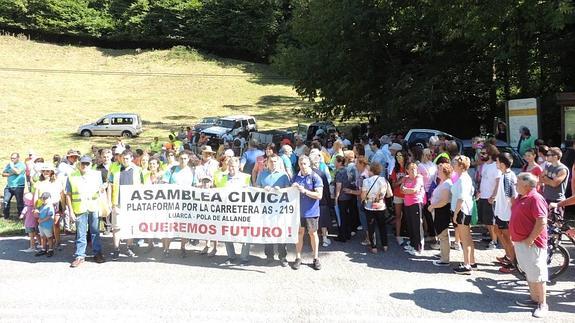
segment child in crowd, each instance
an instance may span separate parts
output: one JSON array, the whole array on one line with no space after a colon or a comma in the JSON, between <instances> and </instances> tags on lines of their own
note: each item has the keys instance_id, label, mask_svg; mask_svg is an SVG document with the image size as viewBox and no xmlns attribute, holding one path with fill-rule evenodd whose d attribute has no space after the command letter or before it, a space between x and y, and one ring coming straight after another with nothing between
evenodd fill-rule
<instances>
[{"instance_id":1,"label":"child in crowd","mask_svg":"<svg viewBox=\"0 0 575 323\"><path fill-rule=\"evenodd\" d=\"M37 256L47 255L47 257L52 257L54 253L53 248L53 232L54 218L55 212L52 204L47 202L51 196L49 192L44 192L40 197L42 205L34 212L38 218L38 228L42 244L42 249L34 255Z\"/></svg>"},{"instance_id":2,"label":"child in crowd","mask_svg":"<svg viewBox=\"0 0 575 323\"><path fill-rule=\"evenodd\" d=\"M20 219L24 219L25 232L27 233L30 239L29 244L30 242L29 248L25 252L36 252L36 243L40 245L40 238L38 235L38 224L36 219L34 216L34 212L33 193L26 193L23 198L25 206L20 215Z\"/></svg>"}]
</instances>

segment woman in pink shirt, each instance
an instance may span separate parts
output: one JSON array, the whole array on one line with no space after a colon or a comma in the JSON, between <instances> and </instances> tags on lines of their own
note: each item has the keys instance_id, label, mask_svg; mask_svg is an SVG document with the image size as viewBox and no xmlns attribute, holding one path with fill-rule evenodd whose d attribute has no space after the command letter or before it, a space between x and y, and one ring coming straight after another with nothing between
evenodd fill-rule
<instances>
[{"instance_id":1,"label":"woman in pink shirt","mask_svg":"<svg viewBox=\"0 0 575 323\"><path fill-rule=\"evenodd\" d=\"M421 255L424 245L424 236L422 224L422 213L425 194L423 177L417 173L417 165L414 163L408 163L406 167L406 176L401 187L401 191L404 195L404 201L406 221L410 240L410 244L405 247L404 248L406 252L412 255Z\"/></svg>"}]
</instances>

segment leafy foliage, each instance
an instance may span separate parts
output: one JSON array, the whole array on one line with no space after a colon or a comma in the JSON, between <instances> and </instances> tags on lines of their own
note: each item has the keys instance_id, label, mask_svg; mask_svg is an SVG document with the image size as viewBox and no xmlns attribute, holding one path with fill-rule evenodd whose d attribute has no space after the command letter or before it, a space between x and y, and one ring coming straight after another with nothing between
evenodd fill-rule
<instances>
[{"instance_id":1,"label":"leafy foliage","mask_svg":"<svg viewBox=\"0 0 575 323\"><path fill-rule=\"evenodd\" d=\"M573 87L573 62L567 58L575 55L574 28L574 5L572 1L503 0L473 1L461 0L437 1L317 0L299 0L294 2L295 9L289 25L289 37L283 37L273 61L280 70L294 79L299 95L318 103L307 112L320 117L345 119L355 116L376 116L389 129L433 124L444 129L471 135L476 131L473 126L462 129L462 125L491 121L495 115L503 116L503 101L520 97L542 97L545 102L556 93ZM557 114L552 106L543 110Z\"/></svg>"},{"instance_id":2,"label":"leafy foliage","mask_svg":"<svg viewBox=\"0 0 575 323\"><path fill-rule=\"evenodd\" d=\"M283 2L272 0L0 0L0 26L37 30L50 34L61 34L124 41L145 41L149 43L177 43L213 49L244 53L256 59L264 59L273 52L279 28Z\"/></svg>"}]
</instances>

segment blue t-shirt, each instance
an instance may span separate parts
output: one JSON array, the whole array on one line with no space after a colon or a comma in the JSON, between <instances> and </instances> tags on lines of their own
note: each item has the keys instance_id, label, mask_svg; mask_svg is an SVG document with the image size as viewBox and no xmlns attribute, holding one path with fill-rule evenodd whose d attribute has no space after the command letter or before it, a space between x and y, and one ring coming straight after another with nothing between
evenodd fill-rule
<instances>
[{"instance_id":1,"label":"blue t-shirt","mask_svg":"<svg viewBox=\"0 0 575 323\"><path fill-rule=\"evenodd\" d=\"M40 206L38 210L39 210L39 219L50 218L50 219L44 222L39 223L39 227L41 227L45 229L49 229L53 227L54 223L54 210L53 206L48 204L43 204L45 205Z\"/></svg>"},{"instance_id":2,"label":"blue t-shirt","mask_svg":"<svg viewBox=\"0 0 575 323\"><path fill-rule=\"evenodd\" d=\"M273 172L273 173L266 169L263 169L258 176L256 182L256 186L263 188L267 186L273 187L277 186L281 188L289 187L290 181L286 173L282 172Z\"/></svg>"},{"instance_id":3,"label":"blue t-shirt","mask_svg":"<svg viewBox=\"0 0 575 323\"><path fill-rule=\"evenodd\" d=\"M243 171L241 172L251 175L257 159L260 156L264 155L264 152L260 150L252 148L248 148L243 154L240 160L240 164L243 165Z\"/></svg>"},{"instance_id":4,"label":"blue t-shirt","mask_svg":"<svg viewBox=\"0 0 575 323\"><path fill-rule=\"evenodd\" d=\"M3 173L11 173L11 175L7 177L7 187L12 188L19 187L23 187L25 186L26 172L25 174L26 167L24 163L20 161L14 165L14 167L20 170L20 174L15 174L9 164L4 168Z\"/></svg>"},{"instance_id":5,"label":"blue t-shirt","mask_svg":"<svg viewBox=\"0 0 575 323\"><path fill-rule=\"evenodd\" d=\"M320 213L319 208L319 203L320 201L307 196L304 194L300 193L300 217L305 218L310 218L319 217ZM297 183L301 185L306 189L310 191L316 191L316 188L323 188L323 183L321 177L312 171L312 173L308 175L302 175L300 171L292 180L292 183Z\"/></svg>"}]
</instances>

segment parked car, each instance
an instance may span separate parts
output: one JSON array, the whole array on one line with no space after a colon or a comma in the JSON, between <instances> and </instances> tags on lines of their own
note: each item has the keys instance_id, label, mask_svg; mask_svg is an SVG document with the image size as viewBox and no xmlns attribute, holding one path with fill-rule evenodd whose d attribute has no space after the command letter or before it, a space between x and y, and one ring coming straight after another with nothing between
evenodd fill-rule
<instances>
[{"instance_id":1,"label":"parked car","mask_svg":"<svg viewBox=\"0 0 575 323\"><path fill-rule=\"evenodd\" d=\"M196 132L200 132L210 127L215 125L217 121L220 117L205 117L200 120L200 122L194 125L193 128Z\"/></svg>"},{"instance_id":2,"label":"parked car","mask_svg":"<svg viewBox=\"0 0 575 323\"><path fill-rule=\"evenodd\" d=\"M514 149L507 143L497 139L496 146L501 153L505 152L510 153L513 159L513 163L511 167L512 171L516 174L520 173L523 166L524 166L525 162L518 152ZM471 140L462 140L463 146L463 154L471 159L473 165L475 157L475 152L471 144ZM474 179L475 170L475 166L471 165L469 173Z\"/></svg>"},{"instance_id":3,"label":"parked car","mask_svg":"<svg viewBox=\"0 0 575 323\"><path fill-rule=\"evenodd\" d=\"M415 143L421 143L425 146L429 141L432 136L444 137L448 140L455 140L461 153L463 146L462 140L452 135L442 131L433 129L410 129L404 139L406 140L408 147Z\"/></svg>"},{"instance_id":4,"label":"parked car","mask_svg":"<svg viewBox=\"0 0 575 323\"><path fill-rule=\"evenodd\" d=\"M79 127L77 133L82 136L86 137L95 136L114 136L133 137L138 135L143 132L142 121L138 114L130 113L113 113L104 116L93 123L83 125Z\"/></svg>"},{"instance_id":5,"label":"parked car","mask_svg":"<svg viewBox=\"0 0 575 323\"><path fill-rule=\"evenodd\" d=\"M268 130L264 131L252 132L250 134L250 139L254 139L261 145L266 145L272 143L276 144L278 148L281 144L282 139L289 139L293 143L295 142L294 138L296 133L282 130Z\"/></svg>"},{"instance_id":6,"label":"parked car","mask_svg":"<svg viewBox=\"0 0 575 323\"><path fill-rule=\"evenodd\" d=\"M234 137L242 133L247 137L249 132L257 131L257 125L256 120L253 116L241 115L233 115L235 116L230 116L219 118L214 125L203 130L202 133L209 137L215 139L221 139L225 134L230 133Z\"/></svg>"}]
</instances>

